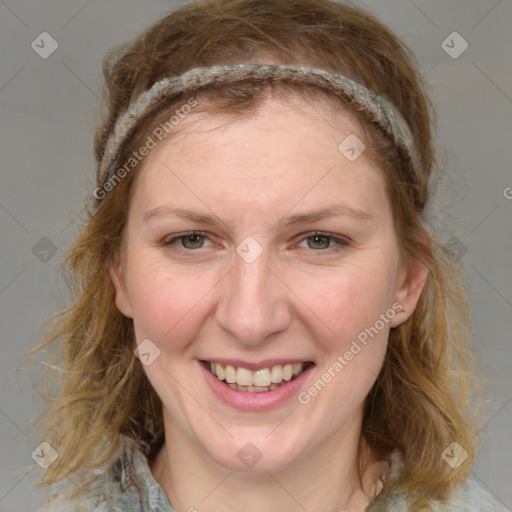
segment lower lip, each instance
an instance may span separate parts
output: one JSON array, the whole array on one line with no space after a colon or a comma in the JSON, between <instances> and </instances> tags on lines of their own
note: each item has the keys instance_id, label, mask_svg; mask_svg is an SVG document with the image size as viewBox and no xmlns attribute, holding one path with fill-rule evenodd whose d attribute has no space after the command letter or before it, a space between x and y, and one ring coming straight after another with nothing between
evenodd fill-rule
<instances>
[{"instance_id":1,"label":"lower lip","mask_svg":"<svg viewBox=\"0 0 512 512\"><path fill-rule=\"evenodd\" d=\"M251 392L234 390L214 376L199 360L198 363L204 375L206 380L214 394L222 400L226 404L234 408L244 411L264 411L276 408L280 406L297 394L308 378L310 373L315 365L310 366L305 370L296 378L271 391L263 392Z\"/></svg>"}]
</instances>

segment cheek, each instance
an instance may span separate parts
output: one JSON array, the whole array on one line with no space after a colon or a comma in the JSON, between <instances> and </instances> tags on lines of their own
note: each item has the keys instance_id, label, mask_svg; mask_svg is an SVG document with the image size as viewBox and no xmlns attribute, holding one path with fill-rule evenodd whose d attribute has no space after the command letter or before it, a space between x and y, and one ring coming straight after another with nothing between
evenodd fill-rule
<instances>
[{"instance_id":1,"label":"cheek","mask_svg":"<svg viewBox=\"0 0 512 512\"><path fill-rule=\"evenodd\" d=\"M212 288L212 283L203 275L200 279L197 274L177 272L160 261L154 261L135 256L131 262L131 276L128 284L131 300L136 338L139 342L145 338L149 338L159 345L165 344L168 349L180 348L180 340L189 340L200 325L198 318L203 312L204 306L203 302ZM172 345L166 342L173 339Z\"/></svg>"},{"instance_id":2,"label":"cheek","mask_svg":"<svg viewBox=\"0 0 512 512\"><path fill-rule=\"evenodd\" d=\"M334 413L329 414L335 428L338 420L354 408L360 405L372 387L380 370L386 353L390 322L396 313L392 308L392 266L369 263L365 265L355 265L336 272L332 272L321 279L305 279L302 284L307 309L311 311L308 316L313 323L313 316L318 317L322 322L315 321L316 328L315 337L323 354L319 361L320 366L317 380L299 399L312 400L324 386L319 380L333 384L328 386L329 392L322 394L324 402ZM382 268L389 268L390 272L386 274L382 272Z\"/></svg>"},{"instance_id":3,"label":"cheek","mask_svg":"<svg viewBox=\"0 0 512 512\"><path fill-rule=\"evenodd\" d=\"M390 309L394 290L394 274L393 267L389 262L382 259L376 259L373 263L367 260L362 264L354 264L329 272L322 276L302 276L297 289L302 290L300 296L311 311L310 315L314 314L328 327L331 334L332 343L339 344L341 340L353 339L361 332L374 325L381 315ZM389 269L388 273L383 269Z\"/></svg>"}]
</instances>

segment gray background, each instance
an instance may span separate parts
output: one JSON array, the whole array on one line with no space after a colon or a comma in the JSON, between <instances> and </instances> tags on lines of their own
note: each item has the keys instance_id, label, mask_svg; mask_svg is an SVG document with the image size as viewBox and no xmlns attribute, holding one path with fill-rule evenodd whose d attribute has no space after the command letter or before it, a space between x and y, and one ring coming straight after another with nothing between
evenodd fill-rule
<instances>
[{"instance_id":1,"label":"gray background","mask_svg":"<svg viewBox=\"0 0 512 512\"><path fill-rule=\"evenodd\" d=\"M93 187L92 135L99 106L102 56L107 49L132 37L179 3L168 0L137 1L133 0L0 0L0 45L1 163L0 211L2 254L0 280L1 341L0 376L0 512L32 511L41 504L41 492L31 488L42 469L30 470L38 436L26 426L40 406L24 362L20 363L20 356L41 337L43 317L66 298L66 290L58 271L58 260L75 235L84 197ZM372 0L354 3L365 6L397 32L416 53L438 110L438 140L450 177L441 187L433 214L447 224L439 236L453 246L469 271L475 336L484 372L492 380L489 389L490 421L482 424L483 448L473 474L512 511L512 376L512 347L510 329L512 310L512 274L510 267L512 248L512 150L510 125L512 118L512 2L508 0ZM46 31L59 43L56 51L44 60L30 44ZM442 45L459 54L462 42L450 36L456 30L470 45L457 59L447 54Z\"/></svg>"}]
</instances>

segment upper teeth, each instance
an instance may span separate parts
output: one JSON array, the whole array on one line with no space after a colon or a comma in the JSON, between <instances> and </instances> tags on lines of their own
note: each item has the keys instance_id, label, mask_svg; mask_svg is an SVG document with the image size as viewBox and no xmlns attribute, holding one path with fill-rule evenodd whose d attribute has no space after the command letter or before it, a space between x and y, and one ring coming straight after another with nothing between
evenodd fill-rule
<instances>
[{"instance_id":1,"label":"upper teeth","mask_svg":"<svg viewBox=\"0 0 512 512\"><path fill-rule=\"evenodd\" d=\"M231 365L224 365L214 362L210 362L210 370L220 380L224 380L229 384L236 384L240 386L245 386L268 387L274 384L279 384L283 381L289 381L293 378L301 374L305 367L305 363L300 363L280 365L259 369L255 371L242 367L235 367Z\"/></svg>"}]
</instances>

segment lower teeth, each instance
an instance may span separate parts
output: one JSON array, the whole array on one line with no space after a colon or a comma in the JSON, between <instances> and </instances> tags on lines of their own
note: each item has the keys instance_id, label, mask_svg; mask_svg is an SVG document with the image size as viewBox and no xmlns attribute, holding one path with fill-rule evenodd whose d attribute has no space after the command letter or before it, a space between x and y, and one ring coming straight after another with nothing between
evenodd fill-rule
<instances>
[{"instance_id":1,"label":"lower teeth","mask_svg":"<svg viewBox=\"0 0 512 512\"><path fill-rule=\"evenodd\" d=\"M228 383L225 381L221 381L232 389L245 392L265 392L274 390L281 387L281 383L279 384L272 384L268 387L254 386L243 386L232 383Z\"/></svg>"}]
</instances>

